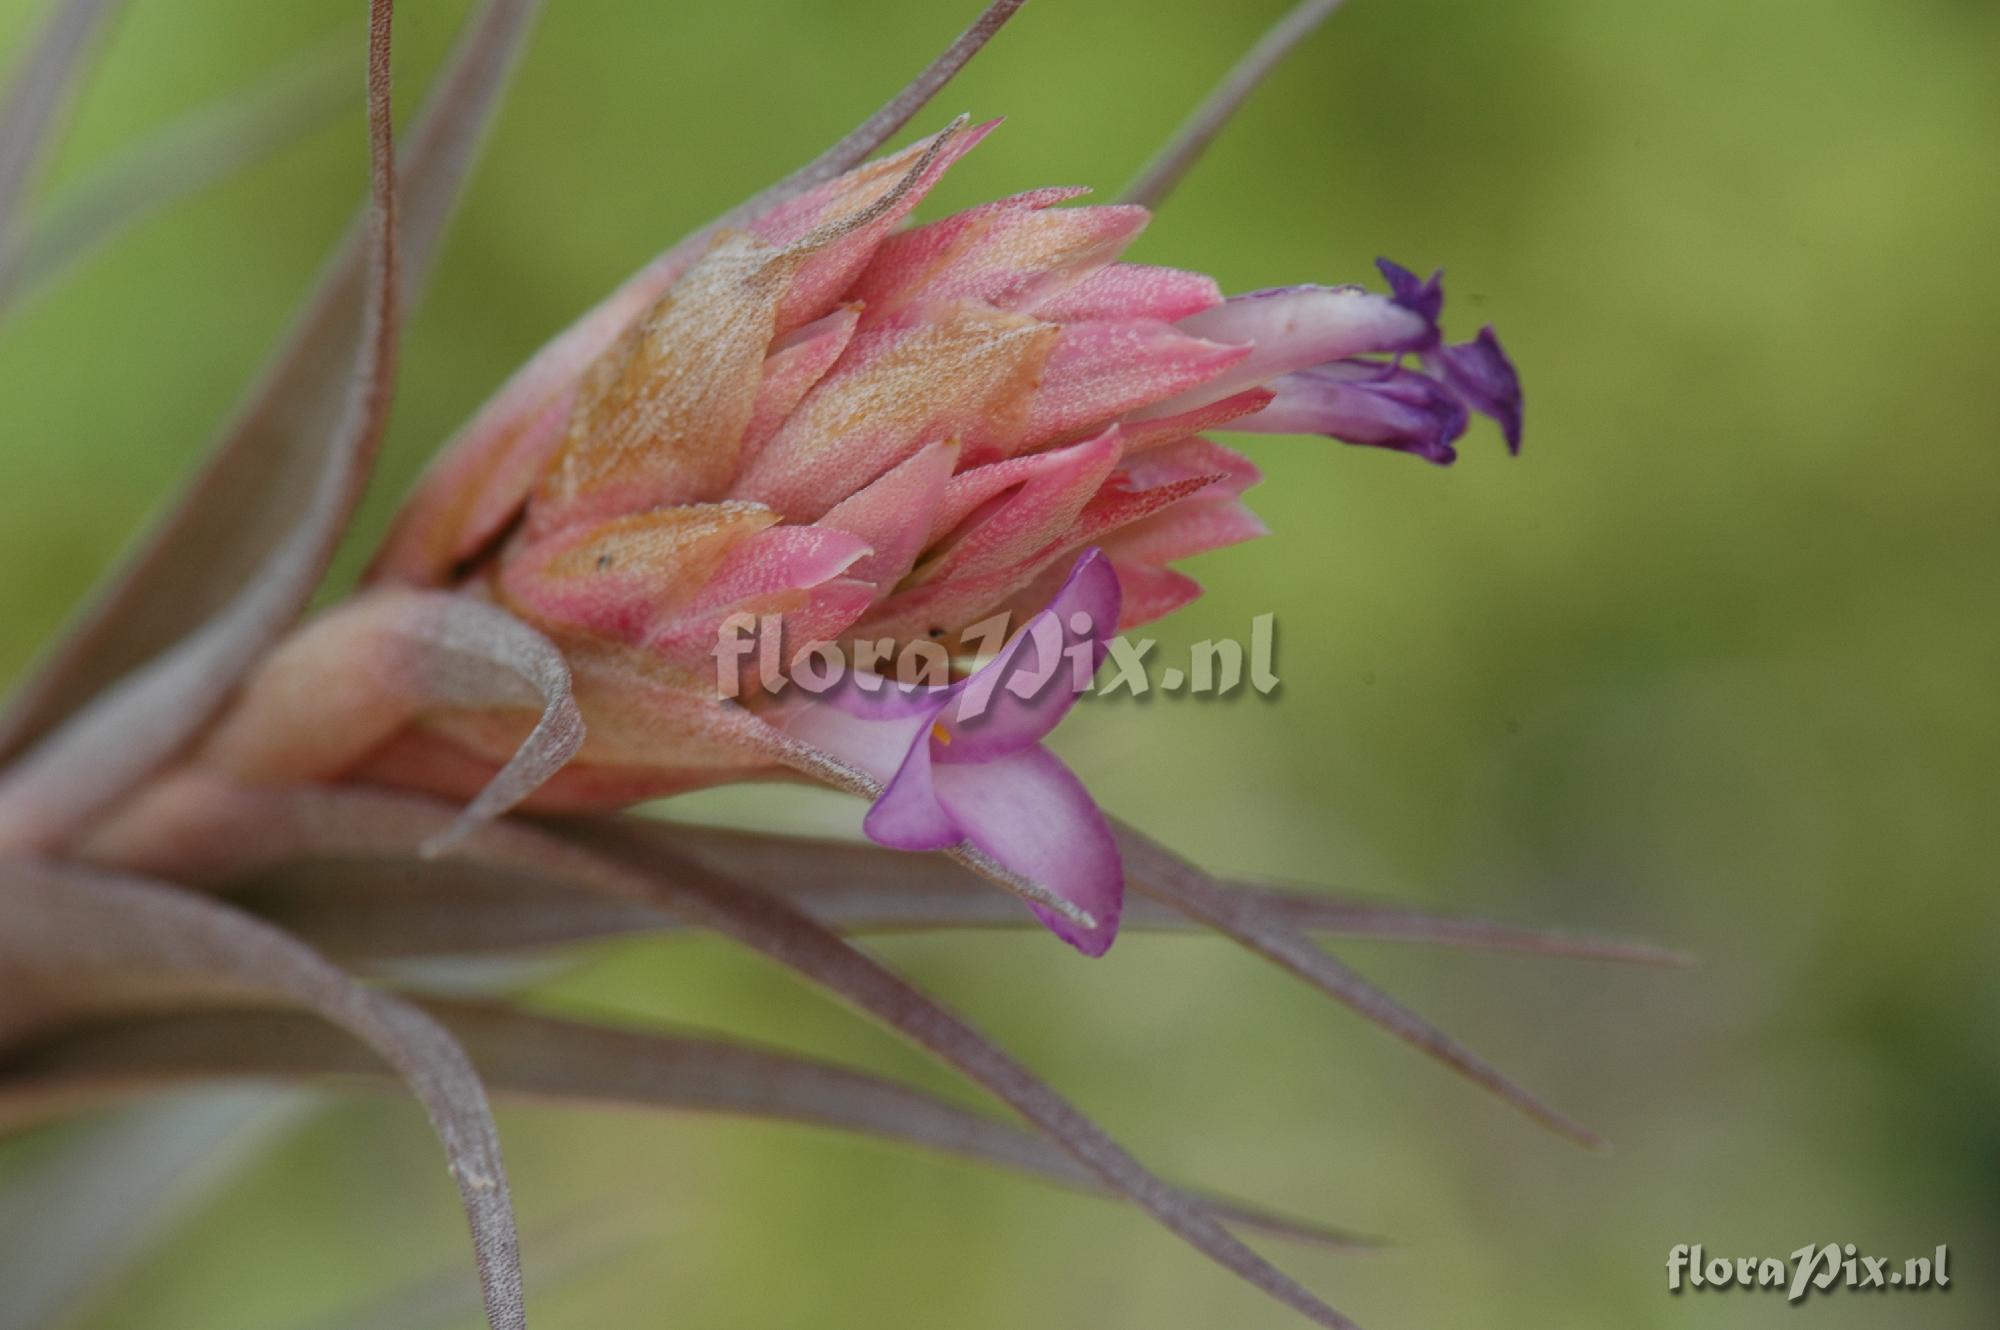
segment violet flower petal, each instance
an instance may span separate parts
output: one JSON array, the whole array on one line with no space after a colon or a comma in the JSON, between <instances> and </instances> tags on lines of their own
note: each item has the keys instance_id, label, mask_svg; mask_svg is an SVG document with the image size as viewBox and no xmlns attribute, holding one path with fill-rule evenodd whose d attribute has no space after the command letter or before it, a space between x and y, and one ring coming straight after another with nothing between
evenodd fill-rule
<instances>
[{"instance_id":1,"label":"violet flower petal","mask_svg":"<svg viewBox=\"0 0 2000 1330\"><path fill-rule=\"evenodd\" d=\"M854 715L844 707L829 704L848 690L835 689L824 698L802 705L773 721L786 733L856 768L886 786L901 768L914 746L928 742L929 731L944 700L931 698L928 708L870 718Z\"/></svg>"},{"instance_id":2,"label":"violet flower petal","mask_svg":"<svg viewBox=\"0 0 2000 1330\"><path fill-rule=\"evenodd\" d=\"M939 760L955 764L983 762L1009 755L1041 740L1061 721L1108 654L1110 639L1116 632L1122 606L1120 583L1108 557L1094 547L1079 557L1070 574L1046 608L1033 617L996 657L964 682L942 718L950 739ZM1087 649L1090 674L1086 676L1072 653Z\"/></svg>"},{"instance_id":3,"label":"violet flower petal","mask_svg":"<svg viewBox=\"0 0 2000 1330\"><path fill-rule=\"evenodd\" d=\"M1441 316L1444 300L1442 268L1435 270L1429 280L1420 280L1410 271L1386 258L1377 258L1376 267L1391 287L1393 301L1422 319L1435 330Z\"/></svg>"},{"instance_id":4,"label":"violet flower petal","mask_svg":"<svg viewBox=\"0 0 2000 1330\"><path fill-rule=\"evenodd\" d=\"M1470 342L1442 347L1427 357L1440 370L1447 384L1477 410L1499 422L1511 454L1519 454L1523 425L1523 398L1518 373L1501 346L1493 328L1489 324Z\"/></svg>"},{"instance_id":5,"label":"violet flower petal","mask_svg":"<svg viewBox=\"0 0 2000 1330\"><path fill-rule=\"evenodd\" d=\"M1422 373L1385 364L1354 361L1319 367L1285 376L1269 385L1277 393L1272 402L1257 413L1233 423L1233 428L1247 432L1320 434L1352 444L1387 448L1412 454L1444 466L1457 459L1453 442L1464 434L1469 419L1465 403L1448 388Z\"/></svg>"},{"instance_id":6,"label":"violet flower petal","mask_svg":"<svg viewBox=\"0 0 2000 1330\"><path fill-rule=\"evenodd\" d=\"M1086 956L1101 956L1115 940L1123 893L1123 867L1111 829L1080 780L1051 752L1036 745L1001 759L975 764L934 767L932 775L938 800L972 843L1006 867L1046 887L1086 911L1098 924L1087 932L1038 907L1029 906L1047 927Z\"/></svg>"},{"instance_id":7,"label":"violet flower petal","mask_svg":"<svg viewBox=\"0 0 2000 1330\"><path fill-rule=\"evenodd\" d=\"M939 746L933 736L936 724L930 730L916 735L899 769L867 812L863 824L864 833L876 843L902 850L917 851L949 849L965 839L964 833L936 796L934 777L934 750Z\"/></svg>"}]
</instances>

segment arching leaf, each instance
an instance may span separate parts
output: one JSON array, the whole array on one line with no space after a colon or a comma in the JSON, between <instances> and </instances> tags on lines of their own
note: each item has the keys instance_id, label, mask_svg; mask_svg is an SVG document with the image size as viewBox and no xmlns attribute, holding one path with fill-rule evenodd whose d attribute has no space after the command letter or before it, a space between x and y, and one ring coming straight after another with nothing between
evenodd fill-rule
<instances>
[{"instance_id":1,"label":"arching leaf","mask_svg":"<svg viewBox=\"0 0 2000 1330\"><path fill-rule=\"evenodd\" d=\"M387 1061L426 1110L447 1156L469 1224L492 1330L525 1330L517 1238L505 1170L482 1084L459 1045L432 1018L397 998L359 985L302 944L272 927L213 900L143 878L39 860L0 858L0 995L0 1045L14 1044L100 1013L165 1006L279 1003L304 1009L346 1031Z\"/></svg>"},{"instance_id":2,"label":"arching leaf","mask_svg":"<svg viewBox=\"0 0 2000 1330\"><path fill-rule=\"evenodd\" d=\"M271 581L272 552L305 522L316 479L329 475L328 455L345 454L341 490L355 490L373 441L335 439L335 424L357 378L354 347L364 344L383 376L382 327L363 332L385 310L384 218L387 156L374 172L374 199L349 232L285 341L187 486L93 595L10 702L0 726L0 761L8 760L113 683L180 641L217 613L247 584ZM404 292L421 291L446 222L541 0L487 0L471 19L408 137L397 239ZM330 531L316 531L309 554L327 552L344 524L345 503L325 505ZM293 584L316 581L324 557L313 557L285 570ZM295 613L312 587L275 598ZM377 98L386 117L387 66ZM386 155L386 138L378 131L372 141Z\"/></svg>"},{"instance_id":3,"label":"arching leaf","mask_svg":"<svg viewBox=\"0 0 2000 1330\"><path fill-rule=\"evenodd\" d=\"M868 1135L1022 1173L1051 1183L1099 1195L1113 1195L1095 1176L1039 1136L874 1073L726 1039L682 1033L616 1029L486 1005L432 1002L424 1005L461 1041L493 1096L573 1106L637 1107L783 1121ZM0 1123L56 1106L213 1079L379 1078L383 1069L363 1048L309 1017L280 1012L232 1011L120 1018L68 1028L18 1051L0 1077ZM1362 1238L1232 1200L1191 1192L1190 1198L1225 1220L1265 1234L1337 1249L1375 1246Z\"/></svg>"}]
</instances>

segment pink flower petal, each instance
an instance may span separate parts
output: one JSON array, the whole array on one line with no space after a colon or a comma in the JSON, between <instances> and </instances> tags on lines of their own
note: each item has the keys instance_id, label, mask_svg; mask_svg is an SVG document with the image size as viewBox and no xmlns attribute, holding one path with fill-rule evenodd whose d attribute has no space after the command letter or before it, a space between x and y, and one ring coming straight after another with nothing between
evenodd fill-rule
<instances>
[{"instance_id":1,"label":"pink flower petal","mask_svg":"<svg viewBox=\"0 0 2000 1330\"><path fill-rule=\"evenodd\" d=\"M1041 585L1080 548L1108 539L1118 530L1197 496L1228 493L1233 481L1227 473L1220 470L1174 478L1143 488L1128 488L1130 476L1090 487L1081 510L1061 512L1068 519L1017 532L1006 526L1008 499L995 500L996 512L987 521L1000 528L992 539L986 538L984 526L974 526L961 540L972 553L957 560L958 543L918 573L915 582L871 608L859 631L872 635L956 639L957 630L1000 612L1016 612L1038 603L1023 591Z\"/></svg>"},{"instance_id":2,"label":"pink flower petal","mask_svg":"<svg viewBox=\"0 0 2000 1330\"><path fill-rule=\"evenodd\" d=\"M778 618L777 654L781 667L788 667L796 654L814 643L837 637L869 608L876 596L873 584L841 576L870 552L864 541L849 533L822 528L781 525L737 541L705 584L673 616L661 618L643 640L650 652L684 669L711 673L726 622L737 613ZM744 660L745 675L754 675L758 662Z\"/></svg>"},{"instance_id":3,"label":"pink flower petal","mask_svg":"<svg viewBox=\"0 0 2000 1330\"><path fill-rule=\"evenodd\" d=\"M1262 480L1261 472L1248 458L1230 448L1204 438L1189 438L1133 456L1127 456L1118 469L1118 478L1126 488L1146 490L1197 477L1211 478L1219 492L1239 495Z\"/></svg>"},{"instance_id":4,"label":"pink flower petal","mask_svg":"<svg viewBox=\"0 0 2000 1330\"><path fill-rule=\"evenodd\" d=\"M871 609L855 630L864 637L888 637L904 640L929 638L952 650L964 644L960 631L990 617L994 612L1008 606L1011 598L1034 581L1063 550L1059 549L1026 565L1006 567L975 577L955 577L899 591ZM1043 602L1043 598L1026 607L1029 612Z\"/></svg>"},{"instance_id":5,"label":"pink flower petal","mask_svg":"<svg viewBox=\"0 0 2000 1330\"><path fill-rule=\"evenodd\" d=\"M1088 957L1102 955L1115 939L1122 903L1124 876L1117 845L1104 818L1080 780L1047 749L1035 745L993 762L934 766L932 776L936 799L967 840L1009 869L1045 887L1081 908L1097 921L1097 927L1086 932L1039 908L1030 907L1053 932Z\"/></svg>"},{"instance_id":6,"label":"pink flower petal","mask_svg":"<svg viewBox=\"0 0 2000 1330\"><path fill-rule=\"evenodd\" d=\"M858 212L888 193L934 144L938 134L923 137L896 152L872 160L769 209L749 224L748 229L767 243L780 247L792 244L831 223ZM962 130L916 186L927 191L948 167L966 154L1001 123L998 119Z\"/></svg>"},{"instance_id":7,"label":"pink flower petal","mask_svg":"<svg viewBox=\"0 0 2000 1330\"><path fill-rule=\"evenodd\" d=\"M778 525L736 542L711 578L691 600L690 608L696 610L734 605L789 591L816 586L848 571L871 551L864 540L850 533L821 527Z\"/></svg>"},{"instance_id":8,"label":"pink flower petal","mask_svg":"<svg viewBox=\"0 0 2000 1330\"><path fill-rule=\"evenodd\" d=\"M946 273L968 253L985 244L996 224L1008 213L1041 210L1091 192L1086 188L1056 187L1027 192L958 212L939 220L895 234L884 243L850 289L850 297L867 301L871 317L883 317L900 305L927 292L930 280Z\"/></svg>"},{"instance_id":9,"label":"pink flower petal","mask_svg":"<svg viewBox=\"0 0 2000 1330\"><path fill-rule=\"evenodd\" d=\"M911 851L950 849L965 839L964 833L939 801L934 786L933 752L935 741L927 731L914 739L899 769L864 817L863 828L868 837L880 844Z\"/></svg>"},{"instance_id":10,"label":"pink flower petal","mask_svg":"<svg viewBox=\"0 0 2000 1330\"><path fill-rule=\"evenodd\" d=\"M958 132L909 189L881 214L816 250L798 271L786 292L776 321L780 333L822 317L834 307L883 242L932 189L945 172L998 126L998 119ZM892 156L859 167L836 180L780 206L751 225L752 232L771 245L791 246L824 226L858 214L888 196L933 143L927 138Z\"/></svg>"},{"instance_id":11,"label":"pink flower petal","mask_svg":"<svg viewBox=\"0 0 2000 1330\"><path fill-rule=\"evenodd\" d=\"M367 580L442 586L455 567L491 543L515 519L550 459L563 444L574 394L566 390L519 418L497 419L481 429L468 429L442 451L405 502L367 574Z\"/></svg>"},{"instance_id":12,"label":"pink flower petal","mask_svg":"<svg viewBox=\"0 0 2000 1330\"><path fill-rule=\"evenodd\" d=\"M926 447L829 511L816 525L846 531L864 540L874 551L848 570L853 577L873 582L886 591L907 575L921 550L930 543L931 527L957 462L957 444L942 441Z\"/></svg>"},{"instance_id":13,"label":"pink flower petal","mask_svg":"<svg viewBox=\"0 0 2000 1330\"><path fill-rule=\"evenodd\" d=\"M504 604L541 626L566 628L633 642L690 605L740 545L757 540L776 520L768 511L747 504L713 504L666 508L574 527L519 545L501 562L497 590Z\"/></svg>"},{"instance_id":14,"label":"pink flower petal","mask_svg":"<svg viewBox=\"0 0 2000 1330\"><path fill-rule=\"evenodd\" d=\"M853 714L852 690L840 689L826 699L792 704L772 716L772 723L791 736L836 758L886 786L902 768L914 747L929 744L931 727L945 700L939 696L929 696L900 714L895 714L894 703L912 701L909 694L886 689L882 695L889 704L875 717Z\"/></svg>"},{"instance_id":15,"label":"pink flower petal","mask_svg":"<svg viewBox=\"0 0 2000 1330\"><path fill-rule=\"evenodd\" d=\"M1218 379L1252 353L1246 347L1225 345L1191 335L1164 323L1141 319L1066 324L1034 397L1025 435L1007 451L1017 452L1055 440L1081 429L1099 427L1130 411L1179 395ZM975 462L995 454L984 440L975 437L967 440L968 459ZM1227 395L1216 392L1203 401Z\"/></svg>"},{"instance_id":16,"label":"pink flower petal","mask_svg":"<svg viewBox=\"0 0 2000 1330\"><path fill-rule=\"evenodd\" d=\"M941 439L994 435L1012 438L1025 426L1030 397L1059 334L1056 326L973 303L913 306L888 324L860 329L834 369L812 390L738 478L732 496L767 504L792 521L811 521L925 445Z\"/></svg>"},{"instance_id":17,"label":"pink flower petal","mask_svg":"<svg viewBox=\"0 0 2000 1330\"><path fill-rule=\"evenodd\" d=\"M700 258L711 236L705 232L692 235L662 254L545 345L507 380L440 452L403 505L387 542L369 570L368 578L437 586L449 580L453 567L479 549L518 514L546 461L563 442L577 382L584 370Z\"/></svg>"},{"instance_id":18,"label":"pink flower petal","mask_svg":"<svg viewBox=\"0 0 2000 1330\"><path fill-rule=\"evenodd\" d=\"M1202 494L1123 527L1103 540L1104 548L1122 568L1129 563L1161 565L1269 535L1269 527L1238 497L1227 494Z\"/></svg>"},{"instance_id":19,"label":"pink flower petal","mask_svg":"<svg viewBox=\"0 0 2000 1330\"><path fill-rule=\"evenodd\" d=\"M869 609L877 596L874 583L840 577L794 592L776 593L767 600L735 603L704 614L689 614L663 626L645 640L646 649L653 655L703 680L713 691L721 644L736 635L730 621L745 613L755 615L758 651L736 656L738 695L753 696L762 690L766 661L764 641L775 634L768 652L780 676L793 669L800 655L817 644L836 640Z\"/></svg>"},{"instance_id":20,"label":"pink flower petal","mask_svg":"<svg viewBox=\"0 0 2000 1330\"><path fill-rule=\"evenodd\" d=\"M584 521L621 516L656 507L712 500L722 493L738 469L741 440L754 411L775 314L796 260L740 234L718 242L672 289L587 368L580 380L563 444L540 479L529 504L527 530L535 537Z\"/></svg>"},{"instance_id":21,"label":"pink flower petal","mask_svg":"<svg viewBox=\"0 0 2000 1330\"><path fill-rule=\"evenodd\" d=\"M1218 472L1189 476L1139 489L1127 489L1108 485L1096 495L1067 534L1065 544L1069 547L1095 542L1144 519L1200 496L1221 492L1228 478Z\"/></svg>"},{"instance_id":22,"label":"pink flower petal","mask_svg":"<svg viewBox=\"0 0 2000 1330\"><path fill-rule=\"evenodd\" d=\"M1268 388L1253 388L1170 416L1150 418L1136 422L1129 419L1121 424L1127 455L1143 451L1211 430L1229 426L1266 408L1276 395Z\"/></svg>"},{"instance_id":23,"label":"pink flower petal","mask_svg":"<svg viewBox=\"0 0 2000 1330\"><path fill-rule=\"evenodd\" d=\"M745 465L782 424L808 392L834 364L851 339L859 319L859 305L849 304L813 323L805 325L775 342L766 357L753 409L741 441L740 459Z\"/></svg>"},{"instance_id":24,"label":"pink flower petal","mask_svg":"<svg viewBox=\"0 0 2000 1330\"><path fill-rule=\"evenodd\" d=\"M1054 209L1005 202L972 210L896 236L884 243L853 289L851 298L866 301L870 320L885 316L911 301L972 299L1007 309L1032 311L1116 256L1145 225L1149 215L1142 209L1127 207L1089 207Z\"/></svg>"},{"instance_id":25,"label":"pink flower petal","mask_svg":"<svg viewBox=\"0 0 2000 1330\"><path fill-rule=\"evenodd\" d=\"M1121 607L1118 628L1120 633L1156 620L1198 599L1203 592L1199 582L1175 570L1126 556L1119 548L1122 531L1101 542L1104 553L1109 557L1121 589ZM1009 598L1003 612L1024 613L1047 601L1062 573L1063 565L1059 560L1052 563ZM1199 505L1206 500L1194 499L1187 506Z\"/></svg>"},{"instance_id":26,"label":"pink flower petal","mask_svg":"<svg viewBox=\"0 0 2000 1330\"><path fill-rule=\"evenodd\" d=\"M919 571L918 582L973 575L1016 564L1040 552L1070 526L1113 471L1123 451L1116 426L1093 439L1071 446L974 469L953 478L946 488L933 525L934 538L949 538L949 543Z\"/></svg>"},{"instance_id":27,"label":"pink flower petal","mask_svg":"<svg viewBox=\"0 0 2000 1330\"><path fill-rule=\"evenodd\" d=\"M448 581L453 567L481 547L518 512L533 485L535 471L561 442L561 426L569 414L568 396L587 367L709 252L717 233L703 229L662 253L540 350L501 387L439 455L408 500L368 576L431 586ZM810 321L830 311L841 289L894 226L950 166L997 125L997 121L959 133L891 211L807 261L781 306L780 332ZM777 206L749 225L762 241L779 246L795 243L843 215L850 215L894 188L934 141L928 138Z\"/></svg>"},{"instance_id":28,"label":"pink flower petal","mask_svg":"<svg viewBox=\"0 0 2000 1330\"><path fill-rule=\"evenodd\" d=\"M1034 307L1037 316L1060 322L1080 322L1122 318L1155 320L1174 323L1219 305L1224 297L1213 279L1203 274L1139 264L1115 263L1101 268Z\"/></svg>"},{"instance_id":29,"label":"pink flower petal","mask_svg":"<svg viewBox=\"0 0 2000 1330\"><path fill-rule=\"evenodd\" d=\"M990 762L1039 742L1062 720L1102 663L1120 618L1121 586L1108 558L1092 549L1081 556L1046 608L1027 621L997 656L953 689L954 696L942 715L939 760L950 765Z\"/></svg>"},{"instance_id":30,"label":"pink flower petal","mask_svg":"<svg viewBox=\"0 0 2000 1330\"><path fill-rule=\"evenodd\" d=\"M1124 631L1155 621L1199 598L1203 589L1196 580L1174 569L1139 563L1128 563L1121 560L1113 562L1125 593L1119 630Z\"/></svg>"}]
</instances>

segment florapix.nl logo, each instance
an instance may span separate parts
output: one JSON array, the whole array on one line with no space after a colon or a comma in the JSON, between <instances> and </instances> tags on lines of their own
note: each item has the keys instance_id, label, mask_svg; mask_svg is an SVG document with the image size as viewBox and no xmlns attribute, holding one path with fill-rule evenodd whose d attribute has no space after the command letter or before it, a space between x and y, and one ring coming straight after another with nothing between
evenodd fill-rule
<instances>
[{"instance_id":1,"label":"florapix.nl logo","mask_svg":"<svg viewBox=\"0 0 2000 1330\"><path fill-rule=\"evenodd\" d=\"M1797 1303L1816 1293L1823 1294L1836 1290L1914 1291L1949 1288L1948 1246L1940 1244L1930 1254L1903 1258L1876 1257L1861 1253L1853 1243L1827 1243L1802 1246L1786 1257L1709 1257L1700 1244L1680 1244L1671 1249L1666 1264L1668 1292L1678 1295L1687 1289L1701 1291L1752 1290L1785 1293L1789 1302Z\"/></svg>"},{"instance_id":2,"label":"florapix.nl logo","mask_svg":"<svg viewBox=\"0 0 2000 1330\"><path fill-rule=\"evenodd\" d=\"M1000 683L1022 700L1038 696L1062 678L1072 693L1142 697L1152 694L1221 699L1248 691L1268 697L1278 690L1275 620L1271 613L1253 617L1247 635L1197 641L1176 661L1157 654L1158 641L1115 634L1100 639L1086 615L1079 612L1065 625L1042 613L1030 618L1020 631L1035 649L1018 653ZM908 691L949 686L966 663L998 658L1013 635L1011 616L1000 613L964 629L950 648L937 640L884 638L813 642L801 649L788 648L784 615L741 613L722 622L715 650L718 692L731 699L757 689L775 695L794 687L815 697L845 686L872 694L892 685Z\"/></svg>"}]
</instances>

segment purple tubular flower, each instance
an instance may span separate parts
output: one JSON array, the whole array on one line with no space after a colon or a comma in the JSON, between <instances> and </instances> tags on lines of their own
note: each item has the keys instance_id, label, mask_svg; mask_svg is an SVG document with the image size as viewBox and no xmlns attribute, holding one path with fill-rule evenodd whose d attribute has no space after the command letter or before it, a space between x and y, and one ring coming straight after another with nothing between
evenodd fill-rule
<instances>
[{"instance_id":1,"label":"purple tubular flower","mask_svg":"<svg viewBox=\"0 0 2000 1330\"><path fill-rule=\"evenodd\" d=\"M1236 296L1175 324L1181 332L1212 342L1250 347L1248 356L1191 391L1132 413L1128 419L1141 420L1177 414L1268 382L1287 373L1364 355L1421 353L1438 344L1437 326L1397 300L1356 287L1304 285L1263 290Z\"/></svg>"},{"instance_id":2,"label":"purple tubular flower","mask_svg":"<svg viewBox=\"0 0 2000 1330\"><path fill-rule=\"evenodd\" d=\"M1248 359L1199 391L1203 402L1258 381L1276 394L1266 407L1229 425L1245 432L1319 434L1353 444L1403 451L1440 465L1452 464L1472 410L1498 421L1510 453L1519 454L1524 416L1519 377L1490 326L1471 342L1445 345L1440 328L1444 297L1442 269L1423 279L1387 258L1376 262L1391 291L1386 297L1357 288L1298 287L1250 293L1182 322L1182 329L1218 342L1247 342L1254 348ZM1191 393L1162 409L1184 409L1197 403ZM1404 367L1404 356L1419 358L1422 370Z\"/></svg>"},{"instance_id":3,"label":"purple tubular flower","mask_svg":"<svg viewBox=\"0 0 2000 1330\"><path fill-rule=\"evenodd\" d=\"M1377 258L1376 267L1390 286L1394 302L1422 319L1430 327L1433 344L1438 338L1437 326L1441 317L1444 300L1442 268L1435 270L1428 280L1421 281L1409 270L1385 258Z\"/></svg>"},{"instance_id":4,"label":"purple tubular flower","mask_svg":"<svg viewBox=\"0 0 2000 1330\"><path fill-rule=\"evenodd\" d=\"M1523 397L1516 369L1500 345L1494 329L1489 324L1473 341L1442 348L1426 358L1427 363L1441 372L1446 383L1474 409L1498 421L1511 454L1519 453L1523 423Z\"/></svg>"},{"instance_id":5,"label":"purple tubular flower","mask_svg":"<svg viewBox=\"0 0 2000 1330\"><path fill-rule=\"evenodd\" d=\"M1050 888L1096 921L1087 931L1041 908L1029 906L1050 929L1087 956L1101 955L1115 938L1122 903L1123 867L1110 827L1079 779L1040 742L1064 716L1102 663L1119 620L1122 590L1108 558L1095 548L1082 555L1053 599L988 664L949 687L925 690L841 688L784 719L786 731L853 764L884 784L862 825L869 838L904 850L938 850L968 842L1010 870Z\"/></svg>"},{"instance_id":6,"label":"purple tubular flower","mask_svg":"<svg viewBox=\"0 0 2000 1330\"><path fill-rule=\"evenodd\" d=\"M1276 397L1249 425L1265 432L1322 434L1355 444L1404 451L1443 466L1456 461L1455 441L1464 434L1468 420L1467 404L1441 383L1421 373L1384 363L1350 360L1289 374L1271 383Z\"/></svg>"}]
</instances>

